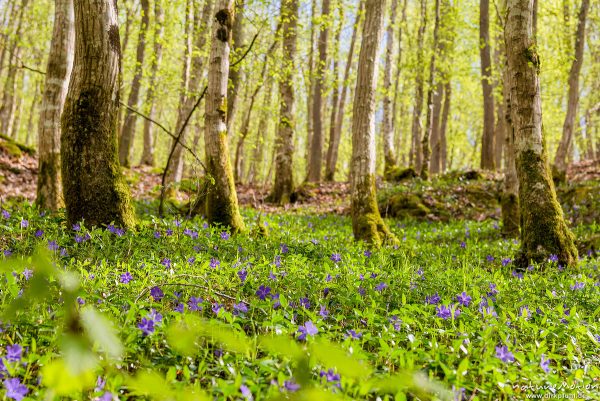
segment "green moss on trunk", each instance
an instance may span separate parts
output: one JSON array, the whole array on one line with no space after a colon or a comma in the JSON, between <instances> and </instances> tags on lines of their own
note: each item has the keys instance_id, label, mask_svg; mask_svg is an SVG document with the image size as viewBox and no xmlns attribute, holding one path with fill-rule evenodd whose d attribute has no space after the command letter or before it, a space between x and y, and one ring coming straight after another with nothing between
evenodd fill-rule
<instances>
[{"instance_id":1,"label":"green moss on trunk","mask_svg":"<svg viewBox=\"0 0 600 401\"><path fill-rule=\"evenodd\" d=\"M559 263L565 266L574 266L577 262L577 250L574 244L574 238L564 219L562 209L556 197L556 193L549 169L545 161L545 151L540 155L530 149L519 153L516 160L519 179L519 193L521 228L522 249L517 261L518 265L525 267L531 262L545 262L551 254L557 255Z\"/></svg>"},{"instance_id":2,"label":"green moss on trunk","mask_svg":"<svg viewBox=\"0 0 600 401\"><path fill-rule=\"evenodd\" d=\"M518 197L514 194L503 193L501 196L502 220L502 236L510 238L517 238L520 232L519 227L520 218Z\"/></svg>"}]
</instances>

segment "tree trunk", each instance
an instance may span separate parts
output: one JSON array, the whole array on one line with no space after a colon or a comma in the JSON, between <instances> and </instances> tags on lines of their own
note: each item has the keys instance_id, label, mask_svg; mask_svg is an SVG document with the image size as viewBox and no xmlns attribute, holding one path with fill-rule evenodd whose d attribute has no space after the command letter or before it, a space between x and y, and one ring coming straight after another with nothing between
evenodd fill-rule
<instances>
[{"instance_id":1,"label":"tree trunk","mask_svg":"<svg viewBox=\"0 0 600 401\"><path fill-rule=\"evenodd\" d=\"M272 98L272 89L271 80L269 80L266 85L263 103L263 107L258 124L257 133L257 138L253 153L252 160L248 174L247 181L253 185L257 185L263 169L265 155L267 152L266 137L268 126L268 119L270 116L268 111Z\"/></svg>"},{"instance_id":2,"label":"tree trunk","mask_svg":"<svg viewBox=\"0 0 600 401\"><path fill-rule=\"evenodd\" d=\"M391 91L392 82L391 81L393 67L392 58L394 47L394 25L396 22L398 0L391 0L390 19L387 29L386 38L385 64L383 88L384 86L383 104L383 113L382 138L384 161L384 173L389 171L396 167L396 157L394 145L394 116L392 112L392 100L394 95ZM400 70L400 64L396 67Z\"/></svg>"},{"instance_id":3,"label":"tree trunk","mask_svg":"<svg viewBox=\"0 0 600 401\"><path fill-rule=\"evenodd\" d=\"M162 61L163 47L162 43L164 32L164 15L161 3L162 0L154 0L154 23L155 25L153 43L153 51L154 55L151 66L151 73L146 94L147 115L151 119L155 119L156 107L155 96L157 81L158 70ZM155 150L154 145L155 141L154 134L154 124L148 120L144 120L143 134L144 142L142 157L140 163L149 166L154 166L155 160L154 156Z\"/></svg>"},{"instance_id":4,"label":"tree trunk","mask_svg":"<svg viewBox=\"0 0 600 401\"><path fill-rule=\"evenodd\" d=\"M415 171L420 171L422 162L421 135L421 117L423 105L424 89L424 79L423 75L424 59L424 52L423 45L425 32L427 21L427 0L420 0L420 22L417 37L417 60L415 82L415 102L413 108L411 139L411 145L409 159L410 165L415 167Z\"/></svg>"},{"instance_id":5,"label":"tree trunk","mask_svg":"<svg viewBox=\"0 0 600 401\"><path fill-rule=\"evenodd\" d=\"M435 113L433 113L433 98L436 87L435 83L437 74L436 65L436 54L439 54L443 52L443 46L441 46L438 38L439 34L440 16L440 0L435 0L435 16L433 36L433 46L434 50L432 53L430 63L427 101L426 126L422 141L422 161L420 173L420 177L424 180L429 179L429 166L431 150L430 144L431 132L434 128L434 123L437 130L437 123L434 119Z\"/></svg>"},{"instance_id":6,"label":"tree trunk","mask_svg":"<svg viewBox=\"0 0 600 401\"><path fill-rule=\"evenodd\" d=\"M341 39L341 33L343 28L344 18L344 12L342 8L338 8L340 14L335 39L335 48L333 58L333 64L332 73L333 77L332 90L332 100L329 129L329 139L325 164L325 181L331 182L334 178L329 165L335 143L337 111L339 104L340 89L339 70L339 58Z\"/></svg>"},{"instance_id":7,"label":"tree trunk","mask_svg":"<svg viewBox=\"0 0 600 401\"><path fill-rule=\"evenodd\" d=\"M547 155L544 143L542 124L542 112L539 75L540 60L534 46L534 40L532 36L532 0L510 0L505 33L511 103L511 114L515 135L515 153L517 174L519 182L519 192L522 250L516 262L519 267L527 267L531 261L542 263L547 260L551 254L556 255L560 264L571 266L577 264L577 250L574 245L574 238L566 224L561 207L557 200L555 189L547 162Z\"/></svg>"},{"instance_id":8,"label":"tree trunk","mask_svg":"<svg viewBox=\"0 0 600 401\"><path fill-rule=\"evenodd\" d=\"M117 22L117 11L115 3L109 0L76 0L74 4L75 52L72 74L62 117L61 155L63 188L68 226L82 220L89 226L106 225L111 223L132 228L135 221L128 188L119 166L117 143L117 119L118 115L121 59L119 33Z\"/></svg>"},{"instance_id":9,"label":"tree trunk","mask_svg":"<svg viewBox=\"0 0 600 401\"><path fill-rule=\"evenodd\" d=\"M403 50L403 44L402 40L403 34L403 30L406 25L406 20L407 0L403 0L401 15L401 18L398 25L398 51L396 64L397 66L394 81L393 103L392 108L393 125L395 129L394 135L397 139L398 144L396 158L401 154L402 156L402 164L405 164L406 160L406 154L403 150L404 135L402 133L402 124L397 124L399 99L401 92L400 88ZM404 102L400 107L400 115L404 115Z\"/></svg>"},{"instance_id":10,"label":"tree trunk","mask_svg":"<svg viewBox=\"0 0 600 401\"><path fill-rule=\"evenodd\" d=\"M229 66L230 45L234 20L234 0L219 0L212 29L208 76L208 87L205 105L205 140L207 173L215 183L209 187L206 199L206 214L209 224L221 224L231 229L234 233L246 230L239 211L237 196L229 155L227 131L227 93Z\"/></svg>"},{"instance_id":11,"label":"tree trunk","mask_svg":"<svg viewBox=\"0 0 600 401\"><path fill-rule=\"evenodd\" d=\"M495 159L494 150L495 146L494 125L494 104L492 78L492 72L490 42L489 25L489 0L480 0L480 12L479 16L480 28L479 34L481 66L481 79L483 94L483 108L484 113L481 155L481 160L480 167L485 170L495 170Z\"/></svg>"},{"instance_id":12,"label":"tree trunk","mask_svg":"<svg viewBox=\"0 0 600 401\"><path fill-rule=\"evenodd\" d=\"M327 51L330 16L330 0L323 0L322 7L320 30L318 42L318 49L319 57L316 68L312 117L313 115L313 132L311 144L310 160L307 179L308 182L321 182L322 159L324 140L322 121L322 96L325 89L324 86L325 73L327 60Z\"/></svg>"},{"instance_id":13,"label":"tree trunk","mask_svg":"<svg viewBox=\"0 0 600 401\"><path fill-rule=\"evenodd\" d=\"M295 70L294 60L296 53L298 6L298 0L282 0L281 10L283 25L283 69L279 83L280 97L280 113L279 122L275 144L276 151L275 166L275 178L270 200L275 203L282 205L290 203L294 189L293 174L293 152L294 146L293 139L295 128L295 112L293 78Z\"/></svg>"},{"instance_id":14,"label":"tree trunk","mask_svg":"<svg viewBox=\"0 0 600 401\"><path fill-rule=\"evenodd\" d=\"M442 103L444 96L444 84L441 79L437 82L435 91L433 95L432 105L431 128L430 130L431 134L430 142L431 146L431 157L429 165L430 173L433 174L439 174L441 169L441 146L440 129L441 127L440 122L442 110Z\"/></svg>"},{"instance_id":15,"label":"tree trunk","mask_svg":"<svg viewBox=\"0 0 600 401\"><path fill-rule=\"evenodd\" d=\"M345 111L345 107L348 91L350 73L352 65L358 28L360 21L364 4L364 0L360 0L359 7L355 19L348 55L344 72L341 91L339 99L339 104L337 108L336 121L334 125L334 136L332 141L330 140L327 154L326 177L326 181L333 181L335 175L339 151L339 147L341 138Z\"/></svg>"},{"instance_id":16,"label":"tree trunk","mask_svg":"<svg viewBox=\"0 0 600 401\"><path fill-rule=\"evenodd\" d=\"M356 240L363 240L377 247L384 242L396 240L384 222L379 213L376 196L375 167L376 162L375 129L375 100L378 64L376 58L383 33L385 0L366 0L366 7L365 22L359 58L352 122L351 199L351 209L353 232Z\"/></svg>"},{"instance_id":17,"label":"tree trunk","mask_svg":"<svg viewBox=\"0 0 600 401\"><path fill-rule=\"evenodd\" d=\"M38 167L37 197L36 202L40 209L45 210L56 211L63 206L61 176L60 146L61 142L61 116L68 88L73 62L75 37L74 22L73 0L55 0L54 29L48 59L38 127L38 150L39 154Z\"/></svg>"},{"instance_id":18,"label":"tree trunk","mask_svg":"<svg viewBox=\"0 0 600 401\"><path fill-rule=\"evenodd\" d=\"M575 39L575 46L574 57L569 74L568 84L569 83L567 110L566 116L564 121L562 137L555 155L554 164L554 177L561 181L565 181L568 161L568 157L571 152L579 99L579 76L583 63L586 21L590 0L582 0L578 18L578 24Z\"/></svg>"},{"instance_id":19,"label":"tree trunk","mask_svg":"<svg viewBox=\"0 0 600 401\"><path fill-rule=\"evenodd\" d=\"M311 3L310 46L308 64L308 81L306 85L307 101L306 100L307 110L307 129L306 152L305 156L307 173L310 165L311 149L312 138L314 130L313 123L314 123L313 114L314 90L314 69L315 65L314 61L315 45L315 31L317 7L317 0L312 0Z\"/></svg>"},{"instance_id":20,"label":"tree trunk","mask_svg":"<svg viewBox=\"0 0 600 401\"><path fill-rule=\"evenodd\" d=\"M21 47L19 46L20 38L22 32L24 15L29 0L22 0L17 19L14 36L8 44L8 63L7 70L0 109L0 133L10 136L12 129L12 124L14 121L16 82L16 76L19 70L17 61L20 57Z\"/></svg>"},{"instance_id":21,"label":"tree trunk","mask_svg":"<svg viewBox=\"0 0 600 401\"><path fill-rule=\"evenodd\" d=\"M238 94L241 90L240 87L240 83L244 81L244 72L241 64L239 64L230 68L229 77L228 93L227 97L228 101L228 106L227 125L229 133L232 134L231 130L235 122L235 118L237 113L238 99L239 98ZM233 46L232 53L232 58L234 61L239 59L243 53L245 36L244 33L244 14L245 0L240 0L236 5L236 16L233 28L232 35Z\"/></svg>"},{"instance_id":22,"label":"tree trunk","mask_svg":"<svg viewBox=\"0 0 600 401\"><path fill-rule=\"evenodd\" d=\"M441 172L444 173L447 169L447 138L446 134L447 130L447 125L450 112L451 102L451 84L449 80L445 85L444 92L444 101L442 113L442 119L440 129L440 143Z\"/></svg>"},{"instance_id":23,"label":"tree trunk","mask_svg":"<svg viewBox=\"0 0 600 401\"><path fill-rule=\"evenodd\" d=\"M136 54L136 64L127 103L130 108L137 108L140 89L140 84L143 72L147 29L149 24L149 4L148 0L140 0L142 11ZM125 118L120 137L119 148L119 157L121 165L125 167L130 167L130 159L132 155L135 135L135 131L137 115L128 109L125 113Z\"/></svg>"},{"instance_id":24,"label":"tree trunk","mask_svg":"<svg viewBox=\"0 0 600 401\"><path fill-rule=\"evenodd\" d=\"M198 9L194 11L194 27L193 31L195 52L192 51L191 65L189 69L187 90L184 96L180 100L179 112L176 124L176 134L179 134L188 116L192 113L198 97L202 91L200 85L204 69L204 57L201 52L207 44L207 34L209 30L213 6L213 0L206 0L204 4L201 15ZM180 139L175 148L171 162L168 167L167 184L172 190L168 191L172 194L174 189L173 184L179 183L182 179L184 167L183 148L182 144L186 140L188 129L186 128L181 134Z\"/></svg>"}]
</instances>

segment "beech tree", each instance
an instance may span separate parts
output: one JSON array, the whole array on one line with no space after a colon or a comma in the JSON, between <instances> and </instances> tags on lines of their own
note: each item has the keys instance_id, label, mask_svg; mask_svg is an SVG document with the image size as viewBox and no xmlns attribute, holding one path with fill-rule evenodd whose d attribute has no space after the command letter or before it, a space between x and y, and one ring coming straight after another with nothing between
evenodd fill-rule
<instances>
[{"instance_id":1,"label":"beech tree","mask_svg":"<svg viewBox=\"0 0 600 401\"><path fill-rule=\"evenodd\" d=\"M480 47L481 69L481 81L483 93L483 109L484 113L483 126L483 131L481 145L481 159L480 168L488 170L495 170L495 156L494 151L495 147L494 122L494 105L492 75L489 24L489 0L480 0Z\"/></svg>"},{"instance_id":2,"label":"beech tree","mask_svg":"<svg viewBox=\"0 0 600 401\"><path fill-rule=\"evenodd\" d=\"M383 115L382 134L382 138L384 161L384 172L392 170L396 165L396 158L394 142L394 116L392 113L392 104L394 95L392 92L392 72L393 68L392 59L392 55L394 48L394 25L396 22L396 17L398 4L398 0L391 0L390 19L386 33L386 42L385 59L384 78ZM397 68L401 68L398 64Z\"/></svg>"},{"instance_id":3,"label":"beech tree","mask_svg":"<svg viewBox=\"0 0 600 401\"><path fill-rule=\"evenodd\" d=\"M55 7L53 35L47 64L44 88L40 113L38 139L38 150L39 154L38 167L37 198L36 202L41 209L55 211L63 205L61 178L60 146L61 136L61 126L60 120L69 84L73 61L75 33L74 28L74 21L73 0L55 0Z\"/></svg>"},{"instance_id":4,"label":"beech tree","mask_svg":"<svg viewBox=\"0 0 600 401\"><path fill-rule=\"evenodd\" d=\"M375 165L376 161L375 128L375 98L378 63L376 59L383 33L385 0L366 0L365 9L365 21L363 31L363 38L360 50L352 122L351 194L351 210L353 231L355 239L365 241L379 247L383 242L396 240L381 217L378 208L376 196L376 186Z\"/></svg>"},{"instance_id":5,"label":"beech tree","mask_svg":"<svg viewBox=\"0 0 600 401\"><path fill-rule=\"evenodd\" d=\"M239 210L237 196L230 158L227 131L227 94L231 37L235 14L233 0L218 0L211 36L211 47L209 59L208 84L205 105L205 145L207 174L214 183L209 186L206 198L206 216L210 224L219 224L227 227L234 233L246 230Z\"/></svg>"},{"instance_id":6,"label":"beech tree","mask_svg":"<svg viewBox=\"0 0 600 401\"><path fill-rule=\"evenodd\" d=\"M515 154L516 168L519 185L519 194L522 249L516 263L521 267L527 267L531 261L542 262L555 254L560 264L571 266L577 264L577 250L574 245L574 238L566 224L561 207L557 200L556 194L547 160L547 153L542 126L542 109L539 76L540 60L534 45L533 28L533 0L509 0L505 35L511 103L510 107L515 136Z\"/></svg>"},{"instance_id":7,"label":"beech tree","mask_svg":"<svg viewBox=\"0 0 600 401\"><path fill-rule=\"evenodd\" d=\"M120 169L117 144L117 121L118 117L121 57L116 5L113 0L76 0L74 4L75 50L72 74L62 116L61 156L63 189L68 225L84 220L87 225L106 225L112 223L127 227L133 226L135 221L128 188Z\"/></svg>"}]
</instances>

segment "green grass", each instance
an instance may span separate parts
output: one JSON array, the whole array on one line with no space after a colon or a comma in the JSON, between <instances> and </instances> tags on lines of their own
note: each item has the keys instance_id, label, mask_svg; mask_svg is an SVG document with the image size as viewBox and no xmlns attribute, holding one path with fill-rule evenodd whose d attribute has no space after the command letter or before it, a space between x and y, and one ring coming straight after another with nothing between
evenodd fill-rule
<instances>
[{"instance_id":1,"label":"green grass","mask_svg":"<svg viewBox=\"0 0 600 401\"><path fill-rule=\"evenodd\" d=\"M600 391L600 288L599 259L585 256L576 270L563 270L551 262L522 273L514 272L510 261L519 243L502 239L495 221L436 223L388 221L401 246L370 251L352 239L350 220L346 217L291 214L262 216L269 236L240 235L227 238L220 229L207 228L201 220L163 220L144 212L148 205L138 204L140 228L118 235L107 230L65 227L61 215L40 217L36 210L22 203L10 209L10 218L0 217L0 250L12 252L1 264L6 278L0 297L4 311L0 348L7 370L3 376L17 378L28 387L27 400L41 400L54 394L73 399L93 399L108 392L126 399L244 399L240 386L246 386L255 400L285 398L318 400L347 399L392 400L433 398L473 400L524 399L527 394L546 394L552 386L558 394L579 393L593 400ZM162 315L153 332L145 337L138 325L154 310ZM6 346L19 343L23 348L21 362L8 362ZM445 319L437 316L440 304L461 309L457 317ZM298 329L311 321L319 331L300 341ZM600 234L599 224L576 226L578 235ZM498 346L506 346L515 361L503 362L497 355ZM251 229L256 228L257 212L244 209L244 216ZM188 302L192 296L202 298L202 311L190 311ZM456 296L464 291L472 298L469 306L459 306ZM329 382L319 372L330 369L342 379ZM149 290L157 285L165 297L154 301ZM246 303L248 312L235 314L233 304ZM271 289L263 301L257 295L260 285ZM107 381L103 389L94 392L97 376ZM299 391L285 390L285 382L299 384ZM130 271L131 282L121 284L121 275ZM437 306L425 302L436 294L440 297ZM23 269L33 269L33 277L26 281ZM550 360L547 373L541 365L542 357ZM186 305L184 314L174 311L180 303ZM217 315L212 310L216 303L223 305ZM248 274L244 282L239 278L242 270ZM322 306L329 312L324 319Z\"/></svg>"}]
</instances>

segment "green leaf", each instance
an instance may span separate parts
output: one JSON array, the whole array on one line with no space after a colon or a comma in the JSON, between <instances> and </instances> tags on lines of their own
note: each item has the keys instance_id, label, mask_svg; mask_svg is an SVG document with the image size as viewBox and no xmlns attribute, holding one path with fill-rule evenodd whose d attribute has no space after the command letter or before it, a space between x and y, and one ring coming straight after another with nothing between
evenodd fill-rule
<instances>
[{"instance_id":1,"label":"green leaf","mask_svg":"<svg viewBox=\"0 0 600 401\"><path fill-rule=\"evenodd\" d=\"M346 350L324 339L320 339L313 343L310 349L310 353L324 366L328 368L336 368L339 373L344 377L363 378L370 376L372 372L372 368L368 364L357 359L356 356L350 356Z\"/></svg>"},{"instance_id":2,"label":"green leaf","mask_svg":"<svg viewBox=\"0 0 600 401\"><path fill-rule=\"evenodd\" d=\"M123 347L119 338L111 322L94 308L90 306L86 306L80 311L82 324L88 336L92 341L99 345L102 350L112 359L116 359L120 358L123 352Z\"/></svg>"}]
</instances>

